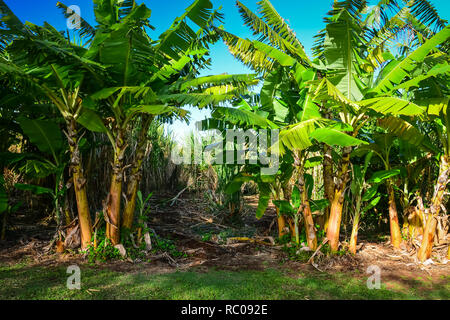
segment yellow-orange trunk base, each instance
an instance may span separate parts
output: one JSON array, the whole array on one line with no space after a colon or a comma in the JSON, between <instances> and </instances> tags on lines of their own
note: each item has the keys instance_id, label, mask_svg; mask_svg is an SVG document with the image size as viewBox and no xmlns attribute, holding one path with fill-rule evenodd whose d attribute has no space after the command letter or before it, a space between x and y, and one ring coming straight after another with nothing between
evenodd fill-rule
<instances>
[{"instance_id":1,"label":"yellow-orange trunk base","mask_svg":"<svg viewBox=\"0 0 450 320\"><path fill-rule=\"evenodd\" d=\"M120 240L120 209L121 201L122 179L114 174L112 178L110 192L109 197L109 201L106 212L108 216L109 223L107 223L107 236L113 245L119 244Z\"/></svg>"},{"instance_id":2,"label":"yellow-orange trunk base","mask_svg":"<svg viewBox=\"0 0 450 320\"><path fill-rule=\"evenodd\" d=\"M127 201L126 201L124 210L123 217L122 227L126 229L131 230L133 224L135 208L136 208L136 200L138 188L138 181L134 180L133 180L129 182L130 184L128 187L127 197Z\"/></svg>"},{"instance_id":3,"label":"yellow-orange trunk base","mask_svg":"<svg viewBox=\"0 0 450 320\"><path fill-rule=\"evenodd\" d=\"M81 246L83 250L87 248L91 244L92 230L92 224L89 209L87 197L86 192L86 188L84 184L84 179L81 178L77 170L81 170L79 168L74 169L73 177L75 193L77 205L78 216L80 228L81 238Z\"/></svg>"},{"instance_id":4,"label":"yellow-orange trunk base","mask_svg":"<svg viewBox=\"0 0 450 320\"><path fill-rule=\"evenodd\" d=\"M395 196L394 191L390 185L389 187L389 209L390 227L391 239L391 243L395 248L399 248L402 242L402 238L398 217L395 201Z\"/></svg>"},{"instance_id":5,"label":"yellow-orange trunk base","mask_svg":"<svg viewBox=\"0 0 450 320\"><path fill-rule=\"evenodd\" d=\"M341 196L341 191L336 191L335 196L331 205L330 212L330 216L328 224L327 233L327 238L332 252L334 253L338 251L339 244L339 240L340 228L342 214L343 204L340 200Z\"/></svg>"},{"instance_id":6,"label":"yellow-orange trunk base","mask_svg":"<svg viewBox=\"0 0 450 320\"><path fill-rule=\"evenodd\" d=\"M358 224L355 224L352 229L352 232L349 247L349 252L353 253L351 254L356 254L357 239L358 233Z\"/></svg>"},{"instance_id":7,"label":"yellow-orange trunk base","mask_svg":"<svg viewBox=\"0 0 450 320\"><path fill-rule=\"evenodd\" d=\"M306 207L304 208L303 213L305 228L306 235L308 246L311 250L316 250L317 246L317 239L314 224L313 218L310 207L308 203L306 203Z\"/></svg>"},{"instance_id":8,"label":"yellow-orange trunk base","mask_svg":"<svg viewBox=\"0 0 450 320\"><path fill-rule=\"evenodd\" d=\"M80 152L78 146L78 139L77 124L75 119L70 119L67 124L69 149L71 154L70 167L70 171L72 174L73 183L77 206L78 216L81 238L81 247L83 251L91 244L92 231L92 225L89 208L86 189L86 180L84 176L83 171Z\"/></svg>"},{"instance_id":9,"label":"yellow-orange trunk base","mask_svg":"<svg viewBox=\"0 0 450 320\"><path fill-rule=\"evenodd\" d=\"M284 216L280 215L279 212L278 208L277 207L277 212L278 216L277 220L278 224L278 230L279 238L281 239L286 233L285 229L286 227L286 222Z\"/></svg>"},{"instance_id":10,"label":"yellow-orange trunk base","mask_svg":"<svg viewBox=\"0 0 450 320\"><path fill-rule=\"evenodd\" d=\"M449 176L450 166L448 156L444 155L440 157L440 170L438 180L434 192L431 206L429 215L427 219L422 241L421 246L418 253L418 259L423 262L431 257L432 250L437 224L437 216L439 215L443 201L443 198L447 188L447 183Z\"/></svg>"},{"instance_id":11,"label":"yellow-orange trunk base","mask_svg":"<svg viewBox=\"0 0 450 320\"><path fill-rule=\"evenodd\" d=\"M427 221L420 249L419 248L418 257L419 261L423 262L430 258L431 258L432 249L434 241L435 231L436 231L437 221L435 217L431 216L427 219Z\"/></svg>"}]
</instances>

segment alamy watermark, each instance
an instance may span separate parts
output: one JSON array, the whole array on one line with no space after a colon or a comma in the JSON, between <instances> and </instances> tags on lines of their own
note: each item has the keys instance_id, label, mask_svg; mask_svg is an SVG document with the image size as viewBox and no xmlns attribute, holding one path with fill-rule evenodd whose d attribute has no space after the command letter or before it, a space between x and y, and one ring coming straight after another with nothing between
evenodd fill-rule
<instances>
[{"instance_id":1,"label":"alamy watermark","mask_svg":"<svg viewBox=\"0 0 450 320\"><path fill-rule=\"evenodd\" d=\"M381 270L379 266L375 265L371 265L367 268L366 273L372 275L368 277L368 278L366 283L369 290L370 289L380 289L381 287Z\"/></svg>"},{"instance_id":2,"label":"alamy watermark","mask_svg":"<svg viewBox=\"0 0 450 320\"><path fill-rule=\"evenodd\" d=\"M70 265L67 269L66 273L71 275L67 278L67 280L66 285L68 290L80 290L81 288L81 271L79 266L75 265Z\"/></svg>"},{"instance_id":3,"label":"alamy watermark","mask_svg":"<svg viewBox=\"0 0 450 320\"><path fill-rule=\"evenodd\" d=\"M279 168L279 155L278 150L272 150L279 140L279 130L275 129L271 130L261 129L257 130L227 129L224 133L216 129L204 131L208 133L205 135L200 134L198 130L194 131L193 136L186 138L183 144L175 145L171 151L171 159L176 164L200 164L204 163L213 165L232 164L257 164L261 165L261 175L272 175L276 174ZM196 122L197 129L201 129L201 122ZM205 147L205 139L208 144Z\"/></svg>"},{"instance_id":4,"label":"alamy watermark","mask_svg":"<svg viewBox=\"0 0 450 320\"><path fill-rule=\"evenodd\" d=\"M69 16L66 21L67 28L70 30L76 29L80 29L81 27L81 10L79 6L75 5L72 5L67 8L66 13L71 16Z\"/></svg>"}]
</instances>

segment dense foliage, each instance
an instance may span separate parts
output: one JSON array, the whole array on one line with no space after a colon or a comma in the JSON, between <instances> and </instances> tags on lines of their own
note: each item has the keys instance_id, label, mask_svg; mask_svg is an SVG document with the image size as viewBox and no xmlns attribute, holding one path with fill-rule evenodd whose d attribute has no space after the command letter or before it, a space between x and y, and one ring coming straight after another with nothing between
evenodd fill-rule
<instances>
[{"instance_id":1,"label":"dense foliage","mask_svg":"<svg viewBox=\"0 0 450 320\"><path fill-rule=\"evenodd\" d=\"M447 187L450 173L449 98L449 48L450 28L428 0L383 0L371 6L364 0L337 0L324 20L326 26L316 37L313 57L308 56L299 38L268 0L259 0L256 14L239 1L235 2L245 24L257 39L245 39L228 32L220 25L224 17L210 0L195 0L158 39L150 38L151 9L132 0L94 0L95 27L83 20L74 37L49 25L24 24L0 1L0 145L2 172L0 179L0 209L4 239L8 216L18 210L17 204L7 198L15 189L49 196L57 229L55 240L60 243L64 234L66 244L70 233L62 230L80 228L81 248L97 252L98 243L125 244L135 240L144 246L150 241L145 195L151 194L155 185L142 178L147 174L162 175L158 168L167 167L171 142L158 127L175 119L189 120L188 106L212 109L212 117L202 122L202 130L218 129L225 140L227 129L279 129L279 139L270 145L269 152L280 156L279 171L272 175L261 174L262 163L213 165L196 164L185 169L198 181L198 173L212 170L216 180L208 194L222 209L228 207L232 215L239 214L244 188L257 189L259 200L256 215L262 218L271 202L276 206L279 241L303 242L313 251L320 243L329 245L332 254L342 248L356 254L358 232L363 222L367 231L385 216L389 222L391 244L398 249L405 242L417 247L420 261L431 258L433 244L448 243ZM224 41L235 58L252 69L255 74L198 76L210 64L209 47L219 40ZM348 244L342 241L341 227L352 229ZM168 177L158 179L160 185L178 186ZM65 15L68 6L57 3Z\"/></svg>"}]
</instances>

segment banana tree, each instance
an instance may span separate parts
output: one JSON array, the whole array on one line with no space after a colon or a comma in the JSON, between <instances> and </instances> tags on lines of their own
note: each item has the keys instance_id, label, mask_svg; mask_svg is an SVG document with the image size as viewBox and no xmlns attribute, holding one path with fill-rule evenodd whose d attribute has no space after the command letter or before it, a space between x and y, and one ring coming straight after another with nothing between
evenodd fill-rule
<instances>
[{"instance_id":1,"label":"banana tree","mask_svg":"<svg viewBox=\"0 0 450 320\"><path fill-rule=\"evenodd\" d=\"M408 74L420 63L440 44L447 40L450 29L446 27L404 58L398 60L386 53L383 58L393 59L383 66L377 78L372 70L366 71L360 69L361 59L370 60L371 56L366 54L365 41L357 35L362 32L359 14L353 16L336 5L326 29L322 45L325 64L327 68L327 73L331 73L331 78L322 80L325 90L324 94L335 101L340 103L339 115L343 123L349 124L353 129L348 132L355 137L368 119L369 109L384 114L412 116L423 113L423 108L408 99L409 84L414 83L416 84L423 79L445 73L447 69L443 68L435 72L417 76ZM338 184L335 189L335 195L331 208L330 218L327 235L333 250L337 251L340 221L343 200L342 196L346 181L345 177L349 161L349 148L343 154L338 177ZM395 225L396 215L391 215L391 224ZM340 37L346 29L348 37ZM399 88L406 89L402 94L398 94ZM353 50L341 50L342 46ZM374 44L366 43L369 47Z\"/></svg>"},{"instance_id":2,"label":"banana tree","mask_svg":"<svg viewBox=\"0 0 450 320\"><path fill-rule=\"evenodd\" d=\"M442 154L440 154L439 161L439 174L434 189L433 195L429 209L425 211L426 217L426 221L425 228L421 245L418 255L419 260L423 262L431 257L432 248L434 243L438 218L441 214L444 201L444 197L447 192L447 188L450 172L450 165L449 161L450 159L448 151L448 138L442 135L448 136L449 124L449 120L446 119L443 124L439 120L438 129L440 131L442 142L444 145L444 150ZM447 118L446 114L444 118ZM443 214L446 214L445 210Z\"/></svg>"},{"instance_id":3,"label":"banana tree","mask_svg":"<svg viewBox=\"0 0 450 320\"><path fill-rule=\"evenodd\" d=\"M358 41L365 42L356 35L346 38L341 36L341 41L328 43L332 39L339 39L339 34L345 31L358 32L360 23L349 14L345 15L340 12L335 13L333 21L327 25L324 45L324 55L328 71L334 70L336 75L322 81L325 91L322 99L319 92L318 99L325 100L327 96L340 104L338 113L343 123L349 125L353 128L348 131L350 135L355 137L368 120L371 110L384 114L413 116L422 113L423 109L416 104L400 97L392 96L394 86L413 78L406 73L414 68L414 63L420 63L436 46L445 41L448 32L447 28L443 30L401 61L393 60L382 68L377 79L372 71L368 73L358 68L362 58L369 59L363 47L355 45ZM343 151L334 197L330 211L330 220L328 225L327 234L332 250L337 251L344 190L347 182L347 173L350 157L351 147ZM401 235L398 228L398 219L393 206L394 200L391 196L390 218L392 229L396 236L392 238L394 246L397 246ZM344 46L356 48L351 52L338 49Z\"/></svg>"},{"instance_id":4,"label":"banana tree","mask_svg":"<svg viewBox=\"0 0 450 320\"><path fill-rule=\"evenodd\" d=\"M440 146L440 152L436 154L439 161L439 172L434 187L433 195L428 209L425 209L426 217L426 224L420 249L418 253L418 257L420 261L424 261L430 259L436 231L437 221L440 215L447 214L443 209L444 201L444 197L447 193L447 186L449 181L450 169L450 140L449 136L450 124L450 118L448 108L450 99L448 97L448 87L450 79L450 73L448 70L445 76L428 79L437 86L443 86L443 90L427 92L417 92L416 96L427 109L427 117L434 122L436 135ZM446 51L445 56L447 60L450 59ZM447 254L450 255L450 246Z\"/></svg>"},{"instance_id":5,"label":"banana tree","mask_svg":"<svg viewBox=\"0 0 450 320\"><path fill-rule=\"evenodd\" d=\"M374 69L363 67L367 64L378 66L391 58L379 44L393 36L381 34L395 27L392 21L388 28L372 29L372 34L363 18L363 12L367 9L365 2L340 1L334 3L333 9L325 20L327 27L319 36L315 51L317 59L312 61L307 56L300 42L284 20L279 15L268 0L258 1L261 17L255 14L239 2L237 4L245 22L260 38L258 42L240 38L223 30L219 30L230 51L239 60L270 79L274 70L280 67L289 68L293 79L300 83L304 73L315 75L308 93L309 101L320 106L322 110L333 110L341 129L322 127L318 128L311 122L302 124L290 132L298 131L296 136L287 134L285 139L293 138L297 148L302 145L312 131L316 131L312 137L317 141L342 146L341 161L338 167L331 204L327 235L333 251L337 250L339 239L339 232L345 188L347 184L351 147L362 143L357 137L360 130L369 119L368 114L379 113L397 115L404 114L411 115L423 113L423 109L405 99L383 95L384 90L380 90L384 84L403 80L408 74L393 75L390 71L396 62L392 62L389 67L384 69L376 80ZM443 42L444 32L426 42L417 56L409 56L399 68L407 67L409 59L421 60L432 51L434 47ZM386 6L380 2L379 6L385 13L393 7L386 2ZM402 13L397 20L407 21L407 15ZM337 136L346 137L347 142L342 142ZM270 80L276 84L281 78ZM363 36L366 31L370 42Z\"/></svg>"},{"instance_id":6,"label":"banana tree","mask_svg":"<svg viewBox=\"0 0 450 320\"><path fill-rule=\"evenodd\" d=\"M296 167L298 171L298 181L292 194L293 201L297 209L296 216L296 228L297 229L297 222L300 212L303 216L306 238L308 246L311 250L316 250L317 246L317 237L312 212L317 210L312 210L310 203L313 188L314 180L311 175L306 175L305 172L306 163L308 160L306 154L306 150L298 151L298 150L294 152ZM296 230L297 243L298 243L298 230ZM328 205L328 201L325 198L326 206Z\"/></svg>"},{"instance_id":7,"label":"banana tree","mask_svg":"<svg viewBox=\"0 0 450 320\"><path fill-rule=\"evenodd\" d=\"M429 139L409 122L401 119L386 119L382 125L395 134L401 137L415 141L419 145L424 145L429 153L434 155L434 157L427 157L426 160L430 158L435 159L439 169L438 175L434 185L434 190L429 205L421 210L425 210L419 214L423 219L424 232L420 249L418 253L419 260L424 261L430 258L434 241L439 216L446 213L441 211L444 203L444 197L446 193L448 182L449 167L448 138L449 121L447 118L448 97L430 99L421 101L427 109L427 115L421 119L427 120L433 124L432 128L437 138L438 145L434 145Z\"/></svg>"},{"instance_id":8,"label":"banana tree","mask_svg":"<svg viewBox=\"0 0 450 320\"><path fill-rule=\"evenodd\" d=\"M395 248L399 248L402 241L402 236L398 216L395 198L394 183L392 179L400 173L399 169L392 169L390 157L391 151L394 145L394 141L395 137L391 134L387 133L385 134L375 134L373 143L359 147L354 154L372 153L379 157L383 164L385 170L379 172L378 182L385 181L389 199L389 217L390 225L391 243Z\"/></svg>"},{"instance_id":9,"label":"banana tree","mask_svg":"<svg viewBox=\"0 0 450 320\"><path fill-rule=\"evenodd\" d=\"M69 215L69 209L67 205L67 186L73 183L65 180L66 172L69 163L67 155L68 147L64 142L60 127L57 122L62 122L61 116L50 120L32 119L25 117L24 114L13 121L19 124L16 134L22 136L23 141L30 141L23 146L20 153L10 152L5 152L1 153L1 158L0 165L13 170L28 181L41 181L46 178L51 178L54 188L49 188L29 183L15 183L13 188L31 192L37 195L47 195L52 200L54 217L56 221L59 235L64 223L68 224L71 222ZM10 208L9 213L22 204L20 202L15 206ZM29 149L33 151L26 151Z\"/></svg>"},{"instance_id":10,"label":"banana tree","mask_svg":"<svg viewBox=\"0 0 450 320\"><path fill-rule=\"evenodd\" d=\"M262 171L265 164L257 161L255 163L249 162L250 158L258 148L250 139L249 142L243 141L244 145L238 146L233 143L232 146L233 150L227 150L216 155L216 159L223 159L225 155L231 151L233 155L233 163L239 163L234 165L238 171L229 183L225 186L225 193L231 196L240 192L243 183L251 181L255 182L258 186L260 195L256 212L256 216L258 219L263 216L269 204L271 197L275 201L284 200L288 188L287 185L293 173L293 158L289 155L279 160L280 166L276 173L272 175L263 174ZM268 150L270 146L266 141L272 137L262 137L259 130L262 129L265 134L267 129L278 129L277 125L268 119L269 113L262 110L259 102L254 103L249 102L245 99L241 99L236 102L237 107L215 107L211 118L202 121L202 130L206 131L211 130L218 130L221 134L223 141L219 142L223 146L227 139L227 134L228 130L252 130L255 140L259 139L260 144L263 138L266 142L265 150L263 145L259 151L268 156ZM277 206L278 233L280 238L286 234L286 222L285 217ZM243 155L237 155L240 149ZM244 159L242 163L239 162L240 158ZM227 155L227 163L230 160Z\"/></svg>"},{"instance_id":11,"label":"banana tree","mask_svg":"<svg viewBox=\"0 0 450 320\"><path fill-rule=\"evenodd\" d=\"M312 177L305 172L311 162L306 157L306 151L293 146L292 141L283 129L280 136L280 141L270 146L271 152L280 153L280 168L278 173L270 175L260 175L261 167L256 165L246 165L241 172L246 176L238 176L230 185L229 192L237 192L244 181L253 180L259 185L260 193L259 203L257 214L258 218L264 213L271 197L277 209L279 236L282 237L286 234L285 229L288 223L293 236L298 239L298 226L299 216L303 214L308 244L312 250L316 248L317 242L310 204L312 188ZM213 115L218 119L227 119L220 121L234 125L240 125L240 129L276 128L280 125L286 126L285 122L291 118L297 119L298 115L303 122L302 125L313 127L316 120L311 116L317 113L315 104L308 104L303 111L299 105L292 106L290 111L283 99L279 98L270 100L265 92L261 96L261 100L266 102L266 111L263 104L251 108L243 100L238 109L230 108L217 108ZM301 206L297 206L295 210L287 205L293 191L290 181L294 175L297 184L296 191L301 190L300 195ZM293 91L288 88L279 89L279 94L289 100L288 93ZM269 91L270 82L266 81L263 86L263 90ZM299 125L294 126L288 130L298 132ZM307 138L304 148L311 144ZM213 123L212 118L204 123L207 124ZM267 108L267 104L272 104L272 107ZM311 120L308 124L307 120Z\"/></svg>"},{"instance_id":12,"label":"banana tree","mask_svg":"<svg viewBox=\"0 0 450 320\"><path fill-rule=\"evenodd\" d=\"M450 27L446 26L428 40L420 47L408 55L406 59L394 66L390 73L397 74L396 78L390 77L393 81L389 84L383 80L377 88L390 92L400 92L404 95L408 94L410 99L423 107L426 111L425 115L419 118L419 123L427 124L432 127L436 138L433 144L426 140L411 123L400 119L395 121L389 118L385 125L388 129L395 133L417 141L426 141L429 152L433 153L438 160L439 174L435 183L433 195L429 205L425 211L426 222L421 247L418 253L419 260L423 261L430 258L437 224L437 220L441 212L448 181L448 127L447 109L448 103L448 88L450 69L447 43L450 36ZM399 84L401 76L406 70L420 75Z\"/></svg>"},{"instance_id":13,"label":"banana tree","mask_svg":"<svg viewBox=\"0 0 450 320\"><path fill-rule=\"evenodd\" d=\"M23 172L27 177L36 178L45 178L46 176L55 175L55 181L53 190L48 188L26 184L15 184L15 188L23 190L28 190L36 194L48 194L52 199L54 204L56 220L59 228L61 227L65 213L62 204L62 197L65 193L65 188L64 173L69 161L63 156L68 146L64 146L60 128L56 123L46 120L29 119L22 117L18 119L23 132L30 140L44 155L50 156L52 160L32 154L22 154L26 160L25 164L19 168L19 172ZM14 159L15 162L20 159Z\"/></svg>"},{"instance_id":14,"label":"banana tree","mask_svg":"<svg viewBox=\"0 0 450 320\"><path fill-rule=\"evenodd\" d=\"M209 130L213 129L218 130L222 133L224 142L226 139L228 129L250 130L254 133L255 143L258 138L260 143L259 148L250 141L244 146L238 146L233 144L234 152L234 161L239 160L238 151L244 147L242 159L247 159L240 165L239 172L227 186L225 190L226 194L232 195L240 192L241 187L244 182L253 181L259 186L259 199L256 214L258 219L262 217L266 210L272 198L275 205L279 201L285 201L289 199L291 192L290 181L294 170L293 165L294 161L291 154L286 154L278 159L279 167L273 174L265 174L263 171L267 163L259 162L255 159L255 163L246 161L251 159L251 157L258 148L260 155L269 156L270 150L270 145L267 140L274 141L272 136L273 132L266 130L280 128L273 121L281 122L281 114L287 115L282 111L278 118L276 112L272 114L264 110L258 98L256 102L249 102L245 99L241 99L236 103L237 107L215 107L212 114L213 118L207 119L202 122L202 130ZM296 229L282 210L276 205L278 228L278 234L280 238L287 234L287 229L294 233ZM265 140L265 146L261 143ZM219 159L222 155L223 154L219 154Z\"/></svg>"},{"instance_id":15,"label":"banana tree","mask_svg":"<svg viewBox=\"0 0 450 320\"><path fill-rule=\"evenodd\" d=\"M212 3L208 1L195 0L186 10L184 14L176 19L170 28L161 35L159 41L153 41L147 33L151 11L144 5L137 5L133 0L125 4L115 0L110 4L101 2L96 6L95 11L99 29L92 41L88 56L99 62L110 66L108 86L91 96L100 109L106 109L105 117L113 121L102 128L107 133L114 151L113 170L110 189L106 203L107 235L115 245L120 242L120 227L131 229L140 177L141 164L144 157L148 128L153 121L164 116L186 118L187 112L180 107L187 104L200 107L210 106L228 100L245 91L249 85L254 85L257 81L254 76L241 75L230 75L197 77L198 71L207 65L208 45L218 39L210 27L215 22L223 17L218 11L212 10ZM126 133L130 125L136 121L142 124L138 137L137 150L130 163L125 163L127 144ZM124 172L127 167L131 167L124 211L123 219L120 218L122 187ZM196 32L190 27L191 22L199 28Z\"/></svg>"},{"instance_id":16,"label":"banana tree","mask_svg":"<svg viewBox=\"0 0 450 320\"><path fill-rule=\"evenodd\" d=\"M58 109L61 113L65 120L67 130L66 134L69 145L69 149L71 157L70 162L70 171L72 178L77 202L78 214L82 239L82 248L85 249L91 241L91 222L85 184L87 179L84 176L79 148L79 138L77 122L82 110L82 100L79 96L81 82L76 82L75 89L67 89L60 80L62 80L59 73L58 68L53 65L47 70L54 74L58 82L55 89L50 89L48 81L45 77L41 78L39 76L31 75L18 69L13 72L19 71L20 75L33 82L34 86L39 88ZM8 66L12 65L8 61Z\"/></svg>"},{"instance_id":17,"label":"banana tree","mask_svg":"<svg viewBox=\"0 0 450 320\"><path fill-rule=\"evenodd\" d=\"M91 61L85 57L87 50L82 46L73 43L66 37L46 22L43 26L38 26L31 23L23 24L19 20L4 3L0 0L0 9L7 28L2 31L7 36L3 39L11 39L5 44L4 49L5 54L0 57L0 72L3 77L15 82L17 86L33 89L40 96L44 96L60 113L64 119L66 128L65 132L69 145L70 155L70 171L72 178L76 197L83 249L87 247L91 239L91 221L86 191L86 179L83 172L81 155L79 149L79 135L78 120L90 112L84 106L84 99L88 90L95 90L102 82L103 67Z\"/></svg>"},{"instance_id":18,"label":"banana tree","mask_svg":"<svg viewBox=\"0 0 450 320\"><path fill-rule=\"evenodd\" d=\"M256 211L256 216L259 220L263 216L267 209L271 200L275 204L276 208L278 227L278 235L280 239L290 233L296 237L298 236L297 228L294 228L286 219L291 217L290 212L285 211L278 204L289 200L291 191L289 186L289 182L294 171L292 156L285 155L285 158L280 160L280 166L278 172L273 175L267 175L261 174L262 165L253 165L249 164L244 166L241 171L227 186L226 193L231 194L239 192L243 183L251 181L255 182L258 186L259 196L258 205Z\"/></svg>"},{"instance_id":19,"label":"banana tree","mask_svg":"<svg viewBox=\"0 0 450 320\"><path fill-rule=\"evenodd\" d=\"M350 239L349 247L349 251L354 254L356 254L357 239L360 223L361 215L366 211L370 209L370 205L374 206L377 204L381 197L377 197L376 189L374 189L375 193L371 191L372 189L367 190L368 186L365 180L365 176L373 153L369 152L365 157L363 166L357 165L352 165L352 179L350 187L350 191L352 195L352 199L354 204L354 210L352 231ZM370 204L369 206L363 207L363 203L368 200Z\"/></svg>"},{"instance_id":20,"label":"banana tree","mask_svg":"<svg viewBox=\"0 0 450 320\"><path fill-rule=\"evenodd\" d=\"M441 209L444 203L444 197L446 193L448 181L448 129L449 122L447 118L448 97L439 97L422 100L420 102L427 110L427 114L420 118L417 123L426 123L432 130L426 134L421 132L414 124L403 119L395 118L397 119L389 118L384 119L379 123L390 132L420 148L427 152L428 156L422 158L418 168L420 173L430 158L439 168L439 172L434 185L434 190L428 207L419 206L419 218L421 218L424 229L421 247L418 253L418 257L422 262L430 258L436 230L437 221L442 213ZM444 79L430 79L427 81L441 81ZM429 136L435 136L437 139L430 140ZM423 93L420 93L423 99Z\"/></svg>"}]
</instances>

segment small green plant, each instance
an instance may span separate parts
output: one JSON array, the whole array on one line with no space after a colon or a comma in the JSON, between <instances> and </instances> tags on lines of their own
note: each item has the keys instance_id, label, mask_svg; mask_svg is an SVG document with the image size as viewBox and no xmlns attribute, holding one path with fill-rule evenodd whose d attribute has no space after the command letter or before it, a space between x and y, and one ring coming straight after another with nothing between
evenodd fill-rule
<instances>
[{"instance_id":1,"label":"small green plant","mask_svg":"<svg viewBox=\"0 0 450 320\"><path fill-rule=\"evenodd\" d=\"M97 261L105 262L111 260L119 260L123 259L118 249L114 247L110 241L106 236L105 229L100 229L97 233L97 241L100 240L96 248L92 243L88 248L88 259L89 263L94 263ZM91 242L94 243L94 241Z\"/></svg>"},{"instance_id":2,"label":"small green plant","mask_svg":"<svg viewBox=\"0 0 450 320\"><path fill-rule=\"evenodd\" d=\"M289 244L291 245L285 244L282 249L288 256L289 260L294 261L303 262L307 262L313 253L310 251L300 251L300 246L292 244L292 242Z\"/></svg>"},{"instance_id":3,"label":"small green plant","mask_svg":"<svg viewBox=\"0 0 450 320\"><path fill-rule=\"evenodd\" d=\"M325 230L321 228L319 224L315 224L317 225L315 226L317 230L316 232L316 236L317 236L319 242L322 241L322 240L325 236Z\"/></svg>"},{"instance_id":4,"label":"small green plant","mask_svg":"<svg viewBox=\"0 0 450 320\"><path fill-rule=\"evenodd\" d=\"M286 245L288 243L292 242L292 238L291 234L286 234L281 237L277 239L277 243Z\"/></svg>"},{"instance_id":5,"label":"small green plant","mask_svg":"<svg viewBox=\"0 0 450 320\"><path fill-rule=\"evenodd\" d=\"M325 244L324 244L320 250L323 254L328 255L333 255L342 256L348 253L347 252L347 251L342 249L332 254L331 248L329 244L327 243Z\"/></svg>"},{"instance_id":6,"label":"small green plant","mask_svg":"<svg viewBox=\"0 0 450 320\"><path fill-rule=\"evenodd\" d=\"M179 251L173 241L169 239L165 239L155 236L152 232L151 236L155 239L154 244L152 251L152 253L165 252L176 258L181 258L188 257L188 256L185 252Z\"/></svg>"},{"instance_id":7,"label":"small green plant","mask_svg":"<svg viewBox=\"0 0 450 320\"><path fill-rule=\"evenodd\" d=\"M213 233L211 232L209 232L202 235L202 241L207 242L211 240L213 235Z\"/></svg>"},{"instance_id":8,"label":"small green plant","mask_svg":"<svg viewBox=\"0 0 450 320\"><path fill-rule=\"evenodd\" d=\"M137 247L137 248L131 245L127 245L126 248L127 252L127 256L134 261L136 260L147 261L149 262L150 260L148 257L148 253L145 249L145 244L141 244L141 246Z\"/></svg>"},{"instance_id":9,"label":"small green plant","mask_svg":"<svg viewBox=\"0 0 450 320\"><path fill-rule=\"evenodd\" d=\"M140 190L137 193L137 206L139 213L138 217L138 221L146 221L147 219L147 217L150 211L150 206L147 206L148 203L153 193L148 194L144 201L142 193Z\"/></svg>"}]
</instances>

